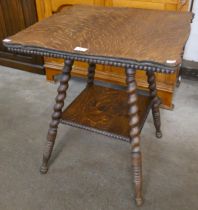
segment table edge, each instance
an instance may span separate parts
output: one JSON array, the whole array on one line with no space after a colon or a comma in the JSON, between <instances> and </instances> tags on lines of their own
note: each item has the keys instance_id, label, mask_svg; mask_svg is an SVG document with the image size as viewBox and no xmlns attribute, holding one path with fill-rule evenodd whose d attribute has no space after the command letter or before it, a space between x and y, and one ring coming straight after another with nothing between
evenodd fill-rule
<instances>
[{"instance_id":1,"label":"table edge","mask_svg":"<svg viewBox=\"0 0 198 210\"><path fill-rule=\"evenodd\" d=\"M22 53L30 55L36 55L50 57L55 58L68 59L72 60L85 62L97 64L108 65L117 67L130 68L141 70L158 72L159 73L163 73L170 74L174 73L177 69L179 65L180 64L167 65L151 61L139 61L131 59L120 58L92 55L88 55L84 54L61 51L51 49L32 46L28 46L12 43L4 42L3 40L3 45L10 51L16 53Z\"/></svg>"}]
</instances>

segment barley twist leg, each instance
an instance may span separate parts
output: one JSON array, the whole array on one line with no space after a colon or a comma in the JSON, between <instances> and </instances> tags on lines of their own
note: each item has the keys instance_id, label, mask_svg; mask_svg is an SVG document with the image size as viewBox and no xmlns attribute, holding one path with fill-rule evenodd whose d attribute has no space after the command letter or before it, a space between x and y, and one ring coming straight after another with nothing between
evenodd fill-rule
<instances>
[{"instance_id":1,"label":"barley twist leg","mask_svg":"<svg viewBox=\"0 0 198 210\"><path fill-rule=\"evenodd\" d=\"M94 81L95 72L96 66L96 64L90 63L88 69L88 73L87 86L89 86L93 85Z\"/></svg>"},{"instance_id":2,"label":"barley twist leg","mask_svg":"<svg viewBox=\"0 0 198 210\"><path fill-rule=\"evenodd\" d=\"M62 109L64 105L64 101L66 97L66 91L68 88L68 82L70 78L70 73L72 68L73 62L72 60L65 60L65 65L63 71L62 76L58 90L57 89L58 94L55 100L56 102L54 106L54 111L52 115L52 119L50 124L47 136L47 141L44 149L43 160L42 165L40 169L40 172L44 174L47 173L48 169L48 162L51 156L55 141L57 133L58 126L60 122L62 111Z\"/></svg>"},{"instance_id":3,"label":"barley twist leg","mask_svg":"<svg viewBox=\"0 0 198 210\"><path fill-rule=\"evenodd\" d=\"M140 141L140 137L139 120L138 111L136 89L135 74L135 70L131 68L127 68L126 71L126 81L128 86L127 90L128 94L129 114L130 118L129 124L131 129L130 132L131 143L132 157L132 162L134 179L135 191L135 197L136 203L138 206L142 205L143 201L142 194L142 163L141 156Z\"/></svg>"},{"instance_id":4,"label":"barley twist leg","mask_svg":"<svg viewBox=\"0 0 198 210\"><path fill-rule=\"evenodd\" d=\"M150 71L147 71L148 82L150 91L150 96L152 100L152 112L154 123L154 125L156 129L156 136L157 138L161 138L162 136L161 127L160 112L159 107L161 102L160 101L160 100L157 95L156 83L155 76L154 72Z\"/></svg>"}]
</instances>

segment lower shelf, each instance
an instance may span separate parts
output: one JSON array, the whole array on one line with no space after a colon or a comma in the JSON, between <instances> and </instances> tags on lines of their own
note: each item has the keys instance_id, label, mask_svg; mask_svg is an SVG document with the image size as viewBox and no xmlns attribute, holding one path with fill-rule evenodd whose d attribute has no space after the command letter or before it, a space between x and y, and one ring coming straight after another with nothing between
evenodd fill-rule
<instances>
[{"instance_id":1,"label":"lower shelf","mask_svg":"<svg viewBox=\"0 0 198 210\"><path fill-rule=\"evenodd\" d=\"M128 109L129 111L128 100L128 96L126 91L120 90L99 86L93 85L93 86L85 88L81 93L65 110L62 115L61 123L84 129L126 141L130 141L129 135L130 131ZM151 105L151 101L147 93L140 92L138 95L138 100L140 123L140 128L142 128L149 112Z\"/></svg>"}]
</instances>

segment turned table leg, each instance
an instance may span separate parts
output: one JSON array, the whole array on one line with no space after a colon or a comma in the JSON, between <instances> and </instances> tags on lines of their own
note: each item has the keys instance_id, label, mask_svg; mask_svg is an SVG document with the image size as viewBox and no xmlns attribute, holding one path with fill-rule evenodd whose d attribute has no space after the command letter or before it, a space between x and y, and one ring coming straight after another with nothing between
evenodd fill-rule
<instances>
[{"instance_id":1,"label":"turned table leg","mask_svg":"<svg viewBox=\"0 0 198 210\"><path fill-rule=\"evenodd\" d=\"M135 197L136 203L139 207L143 202L142 193L142 162L141 157L140 140L140 136L139 121L137 100L136 89L135 74L135 70L131 68L127 68L126 71L126 79L128 87L127 91L128 93L129 114L130 118L129 124L131 129L130 132L131 143L132 157L132 162L134 179L135 191Z\"/></svg>"},{"instance_id":2,"label":"turned table leg","mask_svg":"<svg viewBox=\"0 0 198 210\"><path fill-rule=\"evenodd\" d=\"M47 173L48 169L48 162L50 158L52 152L56 137L57 133L58 126L60 122L62 111L62 109L64 105L64 101L66 97L66 91L68 88L68 82L70 78L70 73L72 69L73 61L71 60L65 60L65 65L63 71L62 76L58 90L57 89L58 94L55 100L56 100L56 102L54 106L54 111L52 115L52 119L50 124L47 136L47 140L46 145L44 150L42 166L41 165L40 172L43 173Z\"/></svg>"},{"instance_id":3,"label":"turned table leg","mask_svg":"<svg viewBox=\"0 0 198 210\"><path fill-rule=\"evenodd\" d=\"M150 96L152 100L152 112L154 123L156 130L156 136L157 138L161 138L162 136L161 127L160 112L159 108L160 104L160 100L157 95L156 83L155 76L154 72L150 71L147 71L148 82L150 91Z\"/></svg>"},{"instance_id":4,"label":"turned table leg","mask_svg":"<svg viewBox=\"0 0 198 210\"><path fill-rule=\"evenodd\" d=\"M89 86L93 85L94 81L95 72L96 66L96 64L90 63L88 69L88 73L87 86Z\"/></svg>"}]
</instances>

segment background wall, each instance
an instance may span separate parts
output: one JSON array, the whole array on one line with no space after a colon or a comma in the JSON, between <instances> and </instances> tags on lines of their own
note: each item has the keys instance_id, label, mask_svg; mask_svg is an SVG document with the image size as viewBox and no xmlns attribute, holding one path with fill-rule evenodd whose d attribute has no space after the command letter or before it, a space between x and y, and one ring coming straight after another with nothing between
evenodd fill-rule
<instances>
[{"instance_id":1,"label":"background wall","mask_svg":"<svg viewBox=\"0 0 198 210\"><path fill-rule=\"evenodd\" d=\"M191 33L185 48L184 54L184 58L185 60L198 62L198 0L194 0L193 11L192 11L195 15L194 20L193 18L193 23L191 25Z\"/></svg>"}]
</instances>

